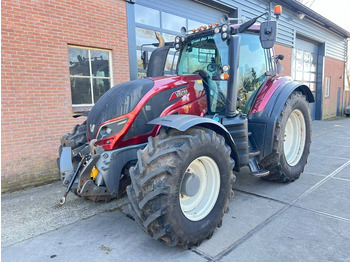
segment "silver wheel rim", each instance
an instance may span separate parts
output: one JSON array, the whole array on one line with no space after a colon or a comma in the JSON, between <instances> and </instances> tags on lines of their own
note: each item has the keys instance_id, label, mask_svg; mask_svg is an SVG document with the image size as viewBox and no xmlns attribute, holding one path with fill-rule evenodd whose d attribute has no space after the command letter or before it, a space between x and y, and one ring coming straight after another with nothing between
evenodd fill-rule
<instances>
[{"instance_id":1,"label":"silver wheel rim","mask_svg":"<svg viewBox=\"0 0 350 262\"><path fill-rule=\"evenodd\" d=\"M180 205L182 211L186 218L192 221L198 221L206 217L210 213L214 206L217 200L219 194L220 188L220 174L219 169L215 161L211 157L203 156L198 158L191 162L187 169L185 174L181 182L180 189L182 186L186 173L191 173L195 175L199 180L199 185L198 190L193 196L189 196L181 192L179 193Z\"/></svg>"},{"instance_id":2,"label":"silver wheel rim","mask_svg":"<svg viewBox=\"0 0 350 262\"><path fill-rule=\"evenodd\" d=\"M287 121L284 134L284 152L285 158L287 162L290 166L295 166L300 160L303 153L306 139L306 127L305 120L303 114L300 110L296 109L290 115Z\"/></svg>"}]
</instances>

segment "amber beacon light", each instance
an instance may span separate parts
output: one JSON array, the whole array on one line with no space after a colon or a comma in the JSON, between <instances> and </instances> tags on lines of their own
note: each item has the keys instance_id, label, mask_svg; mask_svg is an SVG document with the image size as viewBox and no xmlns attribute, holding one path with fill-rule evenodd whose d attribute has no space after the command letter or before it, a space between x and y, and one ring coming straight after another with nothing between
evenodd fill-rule
<instances>
[{"instance_id":1,"label":"amber beacon light","mask_svg":"<svg viewBox=\"0 0 350 262\"><path fill-rule=\"evenodd\" d=\"M282 13L282 6L280 5L276 5L274 8L274 15L278 16L276 17L278 18Z\"/></svg>"}]
</instances>

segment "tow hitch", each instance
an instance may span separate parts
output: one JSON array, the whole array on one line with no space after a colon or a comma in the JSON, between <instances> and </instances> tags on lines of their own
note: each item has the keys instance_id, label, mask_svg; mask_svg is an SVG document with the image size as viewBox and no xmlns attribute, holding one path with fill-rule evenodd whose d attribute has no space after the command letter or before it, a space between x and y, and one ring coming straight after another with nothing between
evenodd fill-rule
<instances>
[{"instance_id":1,"label":"tow hitch","mask_svg":"<svg viewBox=\"0 0 350 262\"><path fill-rule=\"evenodd\" d=\"M85 160L85 156L81 155L82 158L77 167L72 177L64 195L60 200L60 205L63 205L65 203L66 199L67 196L73 185L80 170Z\"/></svg>"}]
</instances>

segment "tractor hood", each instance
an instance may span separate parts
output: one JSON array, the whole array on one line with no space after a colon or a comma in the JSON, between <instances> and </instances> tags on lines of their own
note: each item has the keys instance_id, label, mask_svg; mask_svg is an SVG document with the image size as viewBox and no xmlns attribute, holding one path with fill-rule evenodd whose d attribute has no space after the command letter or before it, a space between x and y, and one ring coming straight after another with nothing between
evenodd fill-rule
<instances>
[{"instance_id":1,"label":"tractor hood","mask_svg":"<svg viewBox=\"0 0 350 262\"><path fill-rule=\"evenodd\" d=\"M88 140L97 139L97 144L103 146L104 150L109 150L125 146L147 142L147 138L151 135L155 135L156 127L146 124L159 116L170 114L186 114L199 115L204 114L207 110L207 106L206 93L204 89L201 77L198 75L174 75L149 78L145 78L116 85L104 94L97 102L90 112L87 119L87 128Z\"/></svg>"},{"instance_id":2,"label":"tractor hood","mask_svg":"<svg viewBox=\"0 0 350 262\"><path fill-rule=\"evenodd\" d=\"M87 119L87 125L88 135L90 139L95 138L97 134L99 126L106 121L126 114L132 111L146 93L151 90L154 85L154 81L147 78L135 80L119 84L115 86L106 92L97 102L90 112Z\"/></svg>"}]
</instances>

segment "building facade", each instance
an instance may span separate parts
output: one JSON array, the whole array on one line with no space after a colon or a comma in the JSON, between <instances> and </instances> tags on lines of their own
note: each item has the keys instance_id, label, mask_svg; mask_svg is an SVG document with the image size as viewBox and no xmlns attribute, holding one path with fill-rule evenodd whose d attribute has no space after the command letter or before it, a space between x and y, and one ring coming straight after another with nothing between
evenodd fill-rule
<instances>
[{"instance_id":1,"label":"building facade","mask_svg":"<svg viewBox=\"0 0 350 262\"><path fill-rule=\"evenodd\" d=\"M56 159L61 135L70 131L74 125L83 121L85 117L73 118L72 116L89 110L102 94L114 85L132 79L137 79L145 74L141 59L141 45L157 42L154 32L160 32L167 41L173 41L182 26L190 29L220 21L221 16L225 14L238 19L244 17L248 19L267 11L276 4L283 5L283 13L279 20L279 28L275 52L286 56L282 62L284 69L283 75L290 75L295 79L307 84L315 95L316 101L311 107L312 118L318 120L342 114L344 99L344 64L346 60L346 43L349 33L294 0L268 1L252 0L248 1L224 0L139 0L135 1L115 0L89 0L85 1L47 0L43 1L23 0L3 0L2 5L2 178L2 191L11 190L57 179ZM177 54L171 49L165 68L165 73L173 73ZM153 46L145 45L144 50L152 51Z\"/></svg>"}]
</instances>

